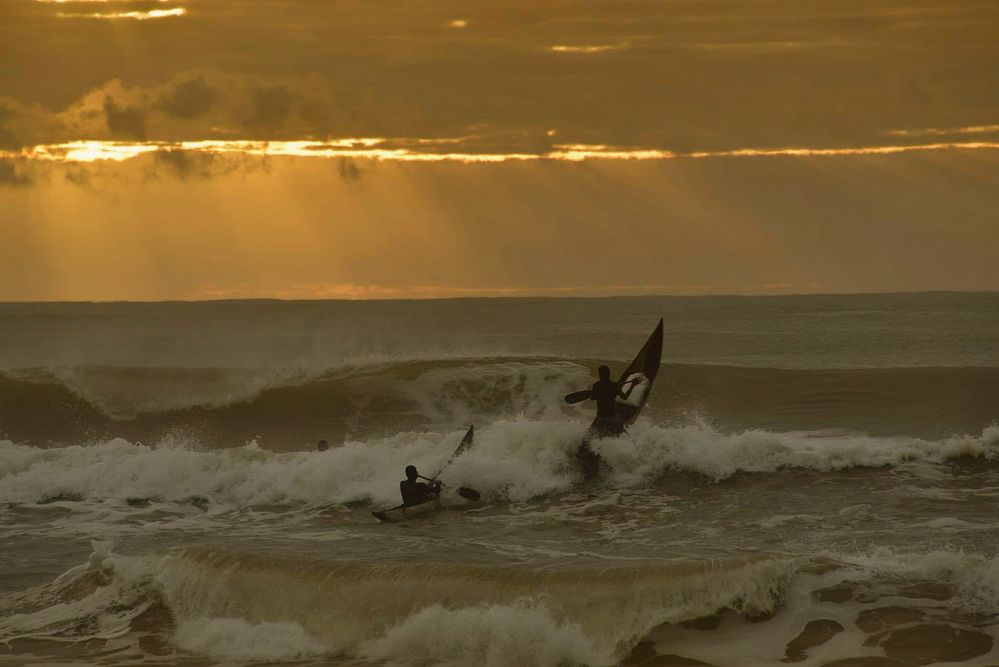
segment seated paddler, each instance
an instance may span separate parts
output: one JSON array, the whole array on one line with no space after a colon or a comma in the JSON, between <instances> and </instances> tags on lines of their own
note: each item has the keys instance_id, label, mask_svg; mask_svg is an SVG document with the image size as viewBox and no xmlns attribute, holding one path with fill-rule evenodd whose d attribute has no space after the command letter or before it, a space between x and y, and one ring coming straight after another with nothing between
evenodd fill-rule
<instances>
[{"instance_id":1,"label":"seated paddler","mask_svg":"<svg viewBox=\"0 0 999 667\"><path fill-rule=\"evenodd\" d=\"M404 506L411 506L420 504L435 498L440 494L441 482L435 481L431 484L418 481L420 478L416 467L412 465L408 465L405 469L406 479L400 482L400 489Z\"/></svg>"}]
</instances>

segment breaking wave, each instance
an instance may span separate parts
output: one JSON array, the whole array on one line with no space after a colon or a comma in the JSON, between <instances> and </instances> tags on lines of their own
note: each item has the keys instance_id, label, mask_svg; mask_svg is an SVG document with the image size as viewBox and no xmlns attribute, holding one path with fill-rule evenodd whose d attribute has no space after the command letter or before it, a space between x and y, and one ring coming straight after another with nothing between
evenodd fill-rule
<instances>
[{"instance_id":1,"label":"breaking wave","mask_svg":"<svg viewBox=\"0 0 999 667\"><path fill-rule=\"evenodd\" d=\"M11 641L27 637L87 639L123 636L134 621L160 604L168 611L157 623L174 629L174 643L182 650L219 659L290 660L319 655L341 655L442 664L518 664L555 665L567 663L608 664L620 659L650 630L660 624L680 622L729 608L748 614L768 613L781 603L784 589L798 567L792 558L740 558L706 561L679 561L606 569L571 568L559 570L501 566L441 564L374 565L291 558L276 558L201 549L175 549L161 555L126 558L97 543L91 561L62 575L55 582L0 599L11 613L0 622L0 633Z\"/></svg>"},{"instance_id":2,"label":"breaking wave","mask_svg":"<svg viewBox=\"0 0 999 667\"><path fill-rule=\"evenodd\" d=\"M590 413L588 405L565 406L561 396L589 385L598 361L524 357L391 362L335 368L317 367L273 369L77 367L12 371L0 375L0 435L19 442L64 443L117 437L145 441L179 433L216 447L257 439L271 449L300 449L319 438L339 439L389 435L398 431L453 428L470 421L480 424L516 416L557 421L573 417L584 421ZM975 432L999 418L992 396L999 394L999 368L918 368L795 370L709 366L666 365L644 414L661 425L691 422L691 416L709 419L722 429L785 431L839 429L882 435L904 435L937 438L953 433Z\"/></svg>"},{"instance_id":3,"label":"breaking wave","mask_svg":"<svg viewBox=\"0 0 999 667\"><path fill-rule=\"evenodd\" d=\"M750 648L765 664L795 653L816 623L859 643L872 622L889 622L887 614L924 620L932 632L944 622L987 627L999 612L997 559L957 552L901 553L879 551L854 556L799 558L763 555L707 560L665 560L608 568L438 564L372 564L269 556L182 547L143 556L123 556L96 542L91 559L50 583L0 597L0 605L9 612L0 620L0 636L13 643L26 638L76 641L124 637L139 630L164 634L177 653L228 661L286 661L347 656L396 664L581 665L613 665L652 640L662 652L681 646L685 653L720 664L740 664ZM978 653L989 652L989 637L962 630L964 638L983 644ZM834 641L818 655L838 649ZM887 651L905 650L887 641ZM910 611L896 611L904 599ZM941 585L957 592L940 595ZM857 650L840 643L838 651Z\"/></svg>"},{"instance_id":4,"label":"breaking wave","mask_svg":"<svg viewBox=\"0 0 999 667\"><path fill-rule=\"evenodd\" d=\"M446 432L405 432L382 438L346 442L327 451L273 452L252 443L236 449L201 449L196 442L165 441L153 447L117 439L96 444L43 449L0 440L0 503L100 500L187 502L193 500L231 506L297 503L311 505L359 502L394 503L401 467L409 462L426 471L438 471L447 461L464 431ZM960 459L991 461L999 457L999 426L988 427L977 435L954 436L938 440L898 437L880 437L822 432L777 433L755 430L727 434L702 423L673 429L642 421L621 438L602 440L597 446L609 468L604 483L616 487L641 487L655 483L662 475L679 470L721 481L738 473L773 473L796 469L831 471L859 467L894 466L916 461L940 464ZM475 447L448 466L444 478L449 484L473 486L494 501L518 501L567 491L579 482L579 471L572 458L585 428L578 421L499 420L477 432Z\"/></svg>"}]
</instances>

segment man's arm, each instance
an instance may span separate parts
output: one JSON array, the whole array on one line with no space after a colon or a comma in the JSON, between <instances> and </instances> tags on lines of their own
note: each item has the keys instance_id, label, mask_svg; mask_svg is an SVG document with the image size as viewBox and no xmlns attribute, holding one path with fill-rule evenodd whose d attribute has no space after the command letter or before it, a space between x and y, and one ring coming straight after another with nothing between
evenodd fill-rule
<instances>
[{"instance_id":1,"label":"man's arm","mask_svg":"<svg viewBox=\"0 0 999 667\"><path fill-rule=\"evenodd\" d=\"M422 498L425 499L431 496L439 495L440 491L440 482L436 482L432 485L420 482L422 483L418 483L418 487Z\"/></svg>"},{"instance_id":2,"label":"man's arm","mask_svg":"<svg viewBox=\"0 0 999 667\"><path fill-rule=\"evenodd\" d=\"M623 399L627 400L630 395L635 388L644 378L641 375L626 382L625 384L630 384L630 385L626 392L623 392L619 386L618 390L618 395Z\"/></svg>"}]
</instances>

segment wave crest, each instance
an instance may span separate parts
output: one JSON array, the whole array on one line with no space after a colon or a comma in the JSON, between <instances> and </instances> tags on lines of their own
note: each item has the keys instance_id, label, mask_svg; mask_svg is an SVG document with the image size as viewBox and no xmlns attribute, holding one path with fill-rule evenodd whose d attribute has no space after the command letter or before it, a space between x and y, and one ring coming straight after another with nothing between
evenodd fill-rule
<instances>
[{"instance_id":1,"label":"wave crest","mask_svg":"<svg viewBox=\"0 0 999 667\"><path fill-rule=\"evenodd\" d=\"M161 629L173 628L176 643L184 650L220 659L286 660L325 654L344 654L404 662L415 659L457 664L473 659L484 664L608 664L620 659L656 625L692 619L727 607L748 612L771 611L782 601L783 590L798 568L794 559L740 558L704 561L664 561L657 564L616 568L529 569L525 567L446 564L365 564L262 556L197 549L176 549L160 556L128 557L103 551L90 562L61 576L62 584L39 587L22 594L38 609L0 620L0 632L9 637L105 637L126 635L130 624L158 600L170 611ZM66 582L79 586L98 571L105 574L87 585L84 594L70 595ZM117 622L97 628L92 620L110 616Z\"/></svg>"},{"instance_id":2,"label":"wave crest","mask_svg":"<svg viewBox=\"0 0 999 667\"><path fill-rule=\"evenodd\" d=\"M95 434L147 440L173 433L194 434L215 446L259 437L274 448L293 449L319 438L370 437L405 430L453 428L472 421L480 424L516 416L554 420L592 415L589 406L565 407L562 395L589 386L597 360L517 357L499 358L444 358L429 360L367 360L352 366L289 366L285 368L190 368L70 367L0 372L0 426L12 440L39 442L75 442ZM974 432L998 418L992 398L999 390L999 368L923 368L808 370L666 365L644 413L658 423L682 423L692 415L705 415L724 428L803 431L834 428L883 435L905 434L936 439L953 432Z\"/></svg>"},{"instance_id":3,"label":"wave crest","mask_svg":"<svg viewBox=\"0 0 999 667\"><path fill-rule=\"evenodd\" d=\"M463 431L444 432L403 432L390 437L348 442L325 452L271 452L253 444L233 449L199 450L196 442L168 441L152 447L119 439L94 445L44 449L0 441L0 503L139 499L169 502L209 502L223 507L296 503L314 506L361 501L395 503L404 465L413 464L423 471L437 471L448 460ZM627 435L597 443L608 467L607 485L632 488L649 485L671 470L694 472L718 481L739 473L777 473L788 468L830 471L858 467L898 466L914 460L937 464L969 456L992 461L999 457L999 426L988 427L980 434L931 440L824 433L721 432L703 424L672 429L641 421ZM586 427L580 423L520 420L498 421L476 433L476 446L449 466L444 480L453 486L472 486L494 501L517 501L569 491L581 478L573 455Z\"/></svg>"},{"instance_id":4,"label":"wave crest","mask_svg":"<svg viewBox=\"0 0 999 667\"><path fill-rule=\"evenodd\" d=\"M951 551L922 553L879 550L861 555L794 558L765 555L707 560L662 560L617 567L532 568L523 566L414 563L366 563L265 556L206 549L179 549L143 556L122 556L97 543L90 562L70 570L51 583L0 597L7 614L0 619L0 633L11 642L24 637L79 640L126 636L141 617L142 631L167 633L182 651L226 661L289 661L336 655L404 664L418 663L508 665L613 664L650 637L664 653L681 646L684 654L716 664L743 664L747 649L769 665L787 654L805 622L839 623L848 641L861 641L871 628L858 633L861 616L870 616L886 604L911 603L912 615L934 623L966 623L968 609L981 611L986 625L999 609L997 559ZM938 583L950 584L957 592L941 608ZM164 609L152 626L147 612L158 605ZM849 646L829 644L828 650L849 650Z\"/></svg>"}]
</instances>

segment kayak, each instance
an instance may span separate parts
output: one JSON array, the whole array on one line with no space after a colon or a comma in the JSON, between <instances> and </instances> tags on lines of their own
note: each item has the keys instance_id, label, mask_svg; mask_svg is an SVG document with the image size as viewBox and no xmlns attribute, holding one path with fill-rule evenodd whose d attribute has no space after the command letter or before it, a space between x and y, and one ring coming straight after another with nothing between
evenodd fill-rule
<instances>
[{"instance_id":1,"label":"kayak","mask_svg":"<svg viewBox=\"0 0 999 667\"><path fill-rule=\"evenodd\" d=\"M387 510L371 512L373 515L382 522L399 522L425 515L435 512L441 509L441 504L439 496L419 504L409 506L401 505Z\"/></svg>"},{"instance_id":2,"label":"kayak","mask_svg":"<svg viewBox=\"0 0 999 667\"><path fill-rule=\"evenodd\" d=\"M661 365L664 321L660 319L659 323L631 363L619 378L618 385L622 386L632 383L634 387L626 400L619 397L615 400L615 415L611 418L595 418L583 438L576 456L580 459L585 476L589 479L595 477L599 473L600 457L591 447L592 441L604 437L612 437L622 434L637 418L647 402Z\"/></svg>"},{"instance_id":3,"label":"kayak","mask_svg":"<svg viewBox=\"0 0 999 667\"><path fill-rule=\"evenodd\" d=\"M429 500L409 506L401 505L385 510L373 511L372 515L383 522L398 522L425 515L441 510L441 504L439 496L435 496ZM437 480L454 459L463 454L472 446L474 439L474 426L470 426L462 440L450 458L433 478L422 478L432 482ZM465 487L459 487L456 492L461 497L474 502L480 499L479 491Z\"/></svg>"}]
</instances>

